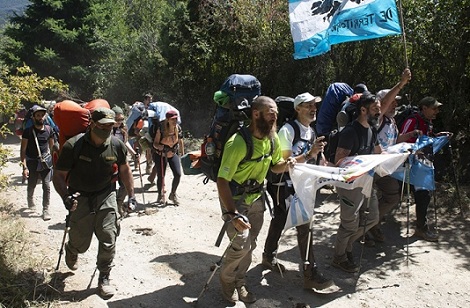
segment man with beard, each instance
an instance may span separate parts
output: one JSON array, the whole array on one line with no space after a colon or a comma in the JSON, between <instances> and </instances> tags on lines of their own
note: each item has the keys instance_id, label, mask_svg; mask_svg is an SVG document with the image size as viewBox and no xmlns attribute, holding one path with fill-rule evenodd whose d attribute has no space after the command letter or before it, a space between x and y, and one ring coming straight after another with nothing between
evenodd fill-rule
<instances>
[{"instance_id":1,"label":"man with beard","mask_svg":"<svg viewBox=\"0 0 470 308\"><path fill-rule=\"evenodd\" d=\"M324 137L317 138L315 132L309 125L316 120L317 104L321 101L321 97L311 95L309 92L298 94L294 101L295 119L288 122L282 126L278 133L280 141L281 151L283 158L294 157L298 163L314 163L318 154L322 152L325 145ZM276 271L284 271L285 267L276 261L278 260L274 257L278 248L278 243L287 219L288 211L286 204L286 198L295 193L292 184L289 174L287 172L278 176L268 177L267 189L273 200L274 206L274 216L271 222L265 244L262 263L264 267ZM330 279L325 278L319 270L315 261L313 250L309 241L310 224L308 223L296 227L297 231L297 239L300 252L301 260L308 261L304 267L304 288L321 290L330 287L334 282Z\"/></svg>"},{"instance_id":2,"label":"man with beard","mask_svg":"<svg viewBox=\"0 0 470 308\"><path fill-rule=\"evenodd\" d=\"M335 244L335 251L332 265L347 272L357 272L359 268L354 261L352 251L354 242L364 234L364 229L359 227L360 217L362 216L365 220L365 232L378 223L378 202L376 194L373 189L369 200L361 193L361 187L350 190L338 187L336 187L340 203L340 225L337 232ZM381 114L380 107L380 101L376 100L376 97L369 92L364 92L357 102L358 118L345 127L340 133L335 156L335 162L338 166L346 156L364 155L375 153L380 153L381 149L377 142L377 134L375 126ZM367 206L369 213L364 217L363 215Z\"/></svg>"},{"instance_id":3,"label":"man with beard","mask_svg":"<svg viewBox=\"0 0 470 308\"><path fill-rule=\"evenodd\" d=\"M35 104L32 109L33 126L25 129L22 136L20 151L20 159L23 170L22 175L24 179L28 178L27 191L27 201L29 209L35 209L34 199L34 192L39 176L42 180L43 198L43 220L47 221L51 219L49 211L50 197L50 184L52 171L48 168L44 168L39 162L39 156L50 152L54 144L54 131L49 125L45 125L46 109Z\"/></svg>"},{"instance_id":4,"label":"man with beard","mask_svg":"<svg viewBox=\"0 0 470 308\"><path fill-rule=\"evenodd\" d=\"M99 271L98 290L100 295L104 298L110 298L116 292L109 282L109 276L115 254L116 239L119 233L118 212L116 197L116 182L118 175L126 188L128 196L129 205L135 206L135 199L132 175L127 160L127 149L124 143L111 134L115 120L115 113L107 108L100 107L94 110L91 116L90 129L83 135L78 135L69 139L64 145L56 165L53 177L54 187L63 200L65 206L69 211L70 226L69 239L65 246L66 255L65 260L70 270L77 270L78 254L86 252L91 242L94 232L99 242L96 266Z\"/></svg>"},{"instance_id":5,"label":"man with beard","mask_svg":"<svg viewBox=\"0 0 470 308\"><path fill-rule=\"evenodd\" d=\"M262 227L265 207L263 198L261 197L265 178L269 168L275 173L285 172L288 165L295 163L295 159L291 158L284 160L281 154L279 138L276 133L276 123L278 111L276 103L270 98L265 96L258 96L252 104L251 124L247 129L253 144L253 159L243 162L247 151L247 146L243 137L240 132L236 133L226 142L218 175L217 184L223 217L227 224L227 235L232 242L222 262L220 277L223 297L230 302L235 302L239 300L249 303L257 301L255 295L247 290L245 277L252 260L252 252L256 247L257 237Z\"/></svg>"}]
</instances>

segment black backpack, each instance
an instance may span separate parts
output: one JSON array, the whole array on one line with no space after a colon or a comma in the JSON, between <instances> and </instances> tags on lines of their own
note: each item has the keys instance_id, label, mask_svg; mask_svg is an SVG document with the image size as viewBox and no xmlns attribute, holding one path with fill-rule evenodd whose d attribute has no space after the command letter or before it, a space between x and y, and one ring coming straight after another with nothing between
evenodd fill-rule
<instances>
[{"instance_id":1,"label":"black backpack","mask_svg":"<svg viewBox=\"0 0 470 308\"><path fill-rule=\"evenodd\" d=\"M398 129L400 131L404 123L408 118L413 117L419 112L419 107L410 104L406 105L401 105L401 106L397 108L397 110L396 114L394 118Z\"/></svg>"},{"instance_id":2,"label":"black backpack","mask_svg":"<svg viewBox=\"0 0 470 308\"><path fill-rule=\"evenodd\" d=\"M261 94L261 85L257 78L251 75L241 75L235 74L228 77L222 85L219 91L228 98L226 103L217 107L210 126L209 134L205 136L203 144L201 146L201 170L206 176L203 182L206 183L210 180L217 181L217 176L226 141L234 134L239 132L244 139L247 145L247 154L244 160L251 160L253 153L253 146L250 133L246 126L250 123L251 115L251 104L254 98ZM271 145L271 154L273 149Z\"/></svg>"}]
</instances>

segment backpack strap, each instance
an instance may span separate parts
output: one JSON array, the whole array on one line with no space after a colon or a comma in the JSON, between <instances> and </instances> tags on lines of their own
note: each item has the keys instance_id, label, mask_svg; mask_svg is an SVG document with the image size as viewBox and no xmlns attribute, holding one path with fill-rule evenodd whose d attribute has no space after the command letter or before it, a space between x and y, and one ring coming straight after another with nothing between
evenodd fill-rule
<instances>
[{"instance_id":1,"label":"backpack strap","mask_svg":"<svg viewBox=\"0 0 470 308\"><path fill-rule=\"evenodd\" d=\"M270 140L270 149L269 153L263 155L257 158L252 158L254 150L254 148L253 141L251 137L251 133L247 127L246 126L242 126L239 130L240 135L241 135L245 142L247 147L247 152L244 159L239 163L241 164L248 161L255 161L260 162L266 158L272 156L272 155L274 151L274 141L272 137Z\"/></svg>"}]
</instances>

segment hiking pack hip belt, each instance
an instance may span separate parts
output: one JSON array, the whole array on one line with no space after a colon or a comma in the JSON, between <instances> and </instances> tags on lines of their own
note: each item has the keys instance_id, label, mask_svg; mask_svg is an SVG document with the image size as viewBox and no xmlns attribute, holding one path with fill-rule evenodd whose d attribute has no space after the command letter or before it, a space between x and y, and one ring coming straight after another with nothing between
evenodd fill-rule
<instances>
[{"instance_id":1,"label":"hiking pack hip belt","mask_svg":"<svg viewBox=\"0 0 470 308\"><path fill-rule=\"evenodd\" d=\"M259 183L255 180L250 179L250 180L245 181L242 185L232 180L229 184L232 194L232 196L237 196L241 195L246 194L260 193L264 191L264 181L263 183Z\"/></svg>"}]
</instances>

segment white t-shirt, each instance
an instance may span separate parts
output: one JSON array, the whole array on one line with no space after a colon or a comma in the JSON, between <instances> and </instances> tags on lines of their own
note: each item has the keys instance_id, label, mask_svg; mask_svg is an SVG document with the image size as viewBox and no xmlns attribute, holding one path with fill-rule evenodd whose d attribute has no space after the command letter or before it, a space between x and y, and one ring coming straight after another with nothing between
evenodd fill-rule
<instances>
[{"instance_id":1,"label":"white t-shirt","mask_svg":"<svg viewBox=\"0 0 470 308\"><path fill-rule=\"evenodd\" d=\"M306 152L310 149L311 145L315 139L315 133L311 127L302 125L299 121L295 120L295 123L298 125L300 133L300 138L294 145L293 143L295 135L294 129L290 123L285 123L281 128L278 133L280 140L280 145L281 151L290 150L293 154L295 156L302 154Z\"/></svg>"}]
</instances>

